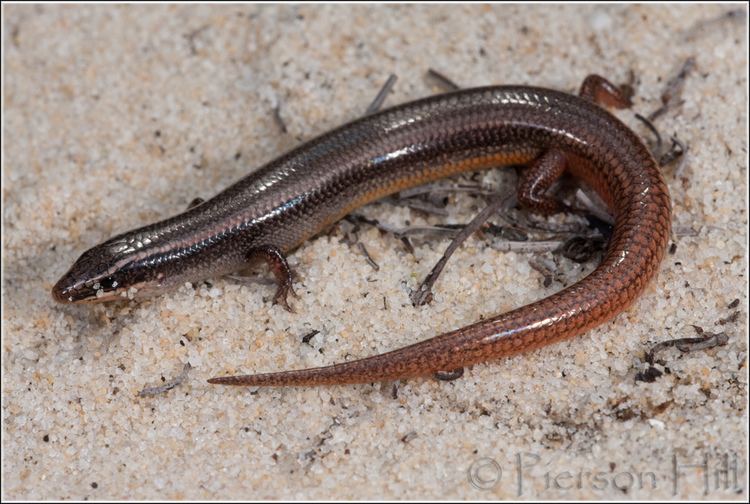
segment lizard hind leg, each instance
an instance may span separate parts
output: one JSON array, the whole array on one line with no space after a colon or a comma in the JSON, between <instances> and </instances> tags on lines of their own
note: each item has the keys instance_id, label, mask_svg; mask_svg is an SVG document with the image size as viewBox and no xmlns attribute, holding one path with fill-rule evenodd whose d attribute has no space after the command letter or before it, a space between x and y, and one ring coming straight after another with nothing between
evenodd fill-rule
<instances>
[{"instance_id":1,"label":"lizard hind leg","mask_svg":"<svg viewBox=\"0 0 750 504\"><path fill-rule=\"evenodd\" d=\"M542 214L547 215L570 209L554 198L547 194L552 185L560 178L568 167L569 163L565 153L558 149L551 149L540 156L521 175L518 187L518 200L524 207ZM594 74L590 74L584 79L579 92L580 96L602 106L612 107L619 109L628 108L632 105L630 94L625 86L617 86L601 76Z\"/></svg>"},{"instance_id":2,"label":"lizard hind leg","mask_svg":"<svg viewBox=\"0 0 750 504\"><path fill-rule=\"evenodd\" d=\"M597 74L590 74L584 80L579 91L579 95L584 98L588 99L601 106L611 107L619 109L630 108L632 105L631 99L632 91L629 86L616 86L611 82Z\"/></svg>"},{"instance_id":3,"label":"lizard hind leg","mask_svg":"<svg viewBox=\"0 0 750 504\"><path fill-rule=\"evenodd\" d=\"M549 190L565 171L567 166L567 160L565 154L557 149L552 149L543 154L521 173L518 185L517 196L520 203L525 207L531 210L545 215L549 215L563 210L564 206L561 202L548 194Z\"/></svg>"},{"instance_id":4,"label":"lizard hind leg","mask_svg":"<svg viewBox=\"0 0 750 504\"><path fill-rule=\"evenodd\" d=\"M249 261L258 257L264 259L268 264L276 279L277 289L273 299L274 304L280 304L283 308L293 314L294 312L287 299L289 293L296 297L293 286L292 272L282 251L276 247L271 245L254 247L247 255Z\"/></svg>"}]
</instances>

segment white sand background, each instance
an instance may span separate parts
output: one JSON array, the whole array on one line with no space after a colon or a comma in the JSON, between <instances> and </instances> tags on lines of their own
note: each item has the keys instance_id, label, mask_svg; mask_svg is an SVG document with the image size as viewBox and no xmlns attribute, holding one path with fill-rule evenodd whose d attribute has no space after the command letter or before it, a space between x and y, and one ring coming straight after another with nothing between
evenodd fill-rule
<instances>
[{"instance_id":1,"label":"white sand background","mask_svg":"<svg viewBox=\"0 0 750 504\"><path fill-rule=\"evenodd\" d=\"M2 467L3 499L246 498L684 498L747 499L747 8L736 4L648 6L384 6L164 6L4 5ZM541 275L529 267L530 254L502 253L473 237L455 254L438 284L434 304L415 310L407 297L443 252L448 239L416 240L414 257L393 237L364 226L359 237L381 268L375 272L356 247L341 243L342 231L308 242L289 257L299 276L295 315L270 304L273 287L218 279L139 303L88 307L55 305L48 292L54 282L84 250L109 236L179 212L196 196L207 197L295 145L361 114L390 72L400 76L388 105L412 100L438 91L423 76L433 66L464 86L524 82L573 92L587 73L598 72L620 83L635 75L635 110L645 114L657 109L666 82L691 55L697 64L683 85L682 103L655 121L666 140L673 134L690 147L684 166L665 171L674 202L674 226L695 231L675 238L676 252L666 257L658 278L630 310L584 336L524 355L471 367L462 379L449 383L426 379L339 387L249 390L208 385L206 379L220 374L277 370L333 363L393 349L543 297L563 286L543 287ZM696 336L692 324L729 336L726 346L685 354L671 348L659 354L663 374L652 383L634 381L647 349L661 340ZM387 204L372 204L361 212L395 225L466 221L481 208L481 199L451 194L448 217L429 216ZM161 396L138 398L138 391L176 376L188 360L193 367L186 382ZM579 278L586 272L568 260L559 266L567 279ZM618 115L647 139L649 132L626 110ZM272 112L276 105L289 133L282 134ZM302 337L315 329L321 332L303 344Z\"/></svg>"}]
</instances>

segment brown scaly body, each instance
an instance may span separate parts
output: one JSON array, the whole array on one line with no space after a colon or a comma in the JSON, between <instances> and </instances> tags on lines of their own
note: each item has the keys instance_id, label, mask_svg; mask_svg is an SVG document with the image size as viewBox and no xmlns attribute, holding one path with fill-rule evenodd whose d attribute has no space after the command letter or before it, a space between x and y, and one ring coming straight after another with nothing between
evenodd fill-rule
<instances>
[{"instance_id":1,"label":"brown scaly body","mask_svg":"<svg viewBox=\"0 0 750 504\"><path fill-rule=\"evenodd\" d=\"M536 348L583 332L614 317L632 303L656 274L670 235L670 197L653 157L635 134L593 101L622 106L626 102L613 86L594 75L585 81L580 97L546 89L522 86L503 86L469 89L408 103L359 119L302 145L234 184L217 196L173 218L118 236L86 252L53 289L53 296L64 303L115 299L134 285L147 293L159 292L174 285L240 269L253 255L268 257L281 283L276 299L284 303L290 280L283 254L358 207L389 194L453 174L507 164L532 164L523 174L519 188L519 201L546 214L559 208L544 192L566 170L590 184L608 204L616 220L604 261L590 274L573 286L534 303L389 353L345 363L305 370L210 379L211 383L238 385L310 385L356 383L417 376L449 370Z\"/></svg>"}]
</instances>

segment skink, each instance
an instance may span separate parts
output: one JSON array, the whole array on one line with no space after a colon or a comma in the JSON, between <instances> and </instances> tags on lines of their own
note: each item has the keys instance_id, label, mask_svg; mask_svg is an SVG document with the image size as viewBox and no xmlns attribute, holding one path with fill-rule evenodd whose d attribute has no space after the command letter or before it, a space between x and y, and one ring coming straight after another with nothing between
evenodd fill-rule
<instances>
[{"instance_id":1,"label":"skink","mask_svg":"<svg viewBox=\"0 0 750 504\"><path fill-rule=\"evenodd\" d=\"M55 300L66 303L97 302L158 293L182 284L237 271L259 256L268 260L279 282L275 300L285 305L292 279L284 255L360 206L400 190L459 173L505 165L527 164L518 185L519 201L529 209L547 214L560 210L560 204L546 191L566 171L590 185L608 205L616 221L603 262L587 277L548 298L391 352L327 367L210 379L210 383L263 386L295 386L370 382L439 373L531 349L581 333L608 320L629 306L657 273L670 235L671 207L668 190L655 161L639 137L600 105L623 107L629 105L627 97L606 80L593 74L582 83L580 97L547 89L523 86L496 86L461 90L408 103L361 118L307 142L257 170L212 198L174 217L119 235L85 252L51 290Z\"/></svg>"}]
</instances>

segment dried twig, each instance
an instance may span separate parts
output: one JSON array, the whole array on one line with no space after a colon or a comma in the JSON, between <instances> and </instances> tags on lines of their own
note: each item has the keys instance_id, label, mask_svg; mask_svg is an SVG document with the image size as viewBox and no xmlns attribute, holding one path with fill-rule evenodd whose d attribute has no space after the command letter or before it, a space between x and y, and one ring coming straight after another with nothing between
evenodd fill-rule
<instances>
[{"instance_id":1,"label":"dried twig","mask_svg":"<svg viewBox=\"0 0 750 504\"><path fill-rule=\"evenodd\" d=\"M447 91L455 91L460 89L460 86L447 77L441 73L431 68L427 72L427 77L432 79L438 83L438 85Z\"/></svg>"},{"instance_id":2,"label":"dried twig","mask_svg":"<svg viewBox=\"0 0 750 504\"><path fill-rule=\"evenodd\" d=\"M378 111L379 111L388 95L391 91L393 87L397 80L397 76L394 74L390 74L388 78L378 93L373 101L369 106L366 111L365 115L369 115Z\"/></svg>"},{"instance_id":3,"label":"dried twig","mask_svg":"<svg viewBox=\"0 0 750 504\"><path fill-rule=\"evenodd\" d=\"M182 383L186 379L188 374L192 367L188 361L184 366L182 372L175 378L166 382L162 385L153 387L147 387L140 391L138 395L140 397L149 397L164 393L174 388Z\"/></svg>"},{"instance_id":4,"label":"dried twig","mask_svg":"<svg viewBox=\"0 0 750 504\"><path fill-rule=\"evenodd\" d=\"M533 256L528 262L531 267L542 275L544 279L543 284L544 287L549 287L557 276L555 271L556 265L553 261L539 256Z\"/></svg>"},{"instance_id":5,"label":"dried twig","mask_svg":"<svg viewBox=\"0 0 750 504\"><path fill-rule=\"evenodd\" d=\"M638 113L635 113L635 118L642 122L653 135L654 135L656 142L655 146L651 147L651 150L655 158L659 156L661 152L663 143L661 135L658 130L653 124L650 119L647 118Z\"/></svg>"},{"instance_id":6,"label":"dried twig","mask_svg":"<svg viewBox=\"0 0 750 504\"><path fill-rule=\"evenodd\" d=\"M321 332L318 330L313 330L308 333L302 337L302 342L306 344L310 344L311 339L315 336Z\"/></svg>"},{"instance_id":7,"label":"dried twig","mask_svg":"<svg viewBox=\"0 0 750 504\"><path fill-rule=\"evenodd\" d=\"M747 12L743 9L738 9L730 10L716 17L705 20L698 21L692 26L683 32L683 40L688 41L701 35L711 29L720 27L726 23L738 23L745 20L747 17Z\"/></svg>"},{"instance_id":8,"label":"dried twig","mask_svg":"<svg viewBox=\"0 0 750 504\"><path fill-rule=\"evenodd\" d=\"M565 242L558 240L548 240L546 241L507 242L502 242L492 243L490 246L495 250L503 252L528 253L533 253L552 252L562 245Z\"/></svg>"},{"instance_id":9,"label":"dried twig","mask_svg":"<svg viewBox=\"0 0 750 504\"><path fill-rule=\"evenodd\" d=\"M273 110L273 117L274 121L277 125L283 134L287 134L288 130L287 126L281 115L280 106L281 105L277 105Z\"/></svg>"},{"instance_id":10,"label":"dried twig","mask_svg":"<svg viewBox=\"0 0 750 504\"><path fill-rule=\"evenodd\" d=\"M431 302L433 296L431 290L433 286L443 269L448 260L458 247L486 221L490 216L494 214L506 203L506 199L500 196L495 196L490 202L472 221L461 230L448 247L441 258L426 278L418 288L410 294L410 298L415 306L420 306Z\"/></svg>"},{"instance_id":11,"label":"dried twig","mask_svg":"<svg viewBox=\"0 0 750 504\"><path fill-rule=\"evenodd\" d=\"M594 255L603 251L605 244L605 239L601 237L594 237L574 236L565 242L552 252L558 253L571 260L580 264L588 262Z\"/></svg>"},{"instance_id":12,"label":"dried twig","mask_svg":"<svg viewBox=\"0 0 750 504\"><path fill-rule=\"evenodd\" d=\"M672 143L670 149L663 153L663 145L662 138L658 130L650 120L638 114L634 116L641 121L654 135L656 139L656 146L651 148L653 156L658 160L659 166L663 168L678 158L682 158L681 167L684 162L684 156L687 152L687 147L674 136L670 137Z\"/></svg>"},{"instance_id":13,"label":"dried twig","mask_svg":"<svg viewBox=\"0 0 750 504\"><path fill-rule=\"evenodd\" d=\"M678 177L685 160L688 148L675 137L671 137L670 139L672 143L670 149L661 155L658 160L660 167L664 167L671 163L675 160L679 158L682 160L675 173Z\"/></svg>"},{"instance_id":14,"label":"dried twig","mask_svg":"<svg viewBox=\"0 0 750 504\"><path fill-rule=\"evenodd\" d=\"M695 57L689 57L683 63L677 74L668 81L661 96L662 105L652 113L648 115L648 119L652 121L675 106L681 104L680 98L683 90L686 79L695 67Z\"/></svg>"},{"instance_id":15,"label":"dried twig","mask_svg":"<svg viewBox=\"0 0 750 504\"><path fill-rule=\"evenodd\" d=\"M701 327L693 326L700 336L691 338L679 338L665 341L655 344L646 355L645 359L651 366L654 362L654 357L656 353L666 348L675 347L682 352L685 353L713 348L713 347L726 345L729 339L725 332L715 333L705 333Z\"/></svg>"},{"instance_id":16,"label":"dried twig","mask_svg":"<svg viewBox=\"0 0 750 504\"><path fill-rule=\"evenodd\" d=\"M392 197L384 199L387 202L399 206L405 206L414 210L438 216L445 217L449 215L448 211L446 210L444 206L438 206L430 202L415 198L404 199Z\"/></svg>"},{"instance_id":17,"label":"dried twig","mask_svg":"<svg viewBox=\"0 0 750 504\"><path fill-rule=\"evenodd\" d=\"M374 261L363 243L359 242L357 244L360 251L362 252L366 259L368 263L375 271L379 271L380 268L378 264Z\"/></svg>"},{"instance_id":18,"label":"dried twig","mask_svg":"<svg viewBox=\"0 0 750 504\"><path fill-rule=\"evenodd\" d=\"M453 184L432 183L403 190L398 193L398 198L401 199L411 198L425 194L454 193L465 192L475 196L480 195L489 196L498 192L491 187L487 187L480 184Z\"/></svg>"},{"instance_id":19,"label":"dried twig","mask_svg":"<svg viewBox=\"0 0 750 504\"><path fill-rule=\"evenodd\" d=\"M614 225L614 219L605 205L601 200L596 193L586 191L580 188L575 192L576 201L582 205L587 212L588 212L609 225Z\"/></svg>"}]
</instances>

